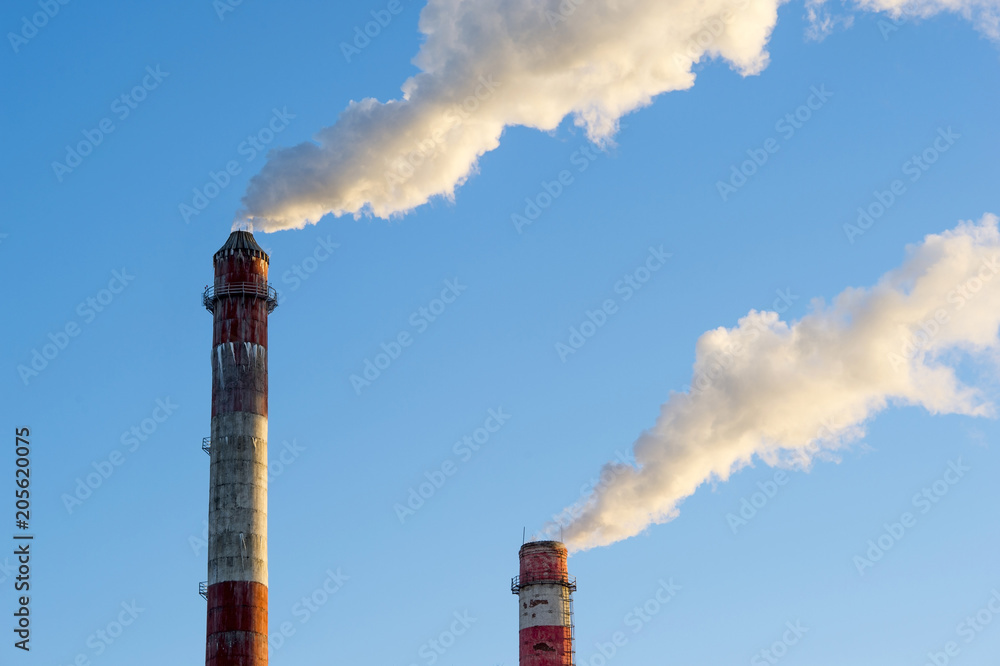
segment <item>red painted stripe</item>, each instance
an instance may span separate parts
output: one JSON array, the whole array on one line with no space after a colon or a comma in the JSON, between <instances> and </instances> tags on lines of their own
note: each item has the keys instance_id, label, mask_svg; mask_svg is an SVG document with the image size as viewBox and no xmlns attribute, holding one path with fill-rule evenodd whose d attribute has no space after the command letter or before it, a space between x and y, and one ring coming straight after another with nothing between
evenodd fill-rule
<instances>
[{"instance_id":1,"label":"red painted stripe","mask_svg":"<svg viewBox=\"0 0 1000 666\"><path fill-rule=\"evenodd\" d=\"M216 302L213 338L213 348L219 344L231 342L251 342L267 347L267 305L263 299L246 296L220 297ZM238 252L216 258L214 285L216 289L228 284L247 283L255 283L266 287L268 278L268 261L260 257L254 257L247 253Z\"/></svg>"},{"instance_id":2,"label":"red painted stripe","mask_svg":"<svg viewBox=\"0 0 1000 666\"><path fill-rule=\"evenodd\" d=\"M268 666L267 641L266 635L231 632L209 637L206 648L206 666Z\"/></svg>"},{"instance_id":3,"label":"red painted stripe","mask_svg":"<svg viewBox=\"0 0 1000 666\"><path fill-rule=\"evenodd\" d=\"M208 607L206 661L206 666L266 666L268 658L267 650L268 620L268 588L260 583L245 581L231 581L211 585L208 589Z\"/></svg>"},{"instance_id":4,"label":"red painted stripe","mask_svg":"<svg viewBox=\"0 0 1000 666\"><path fill-rule=\"evenodd\" d=\"M262 276L266 279L268 272L269 262L261 257L257 257L238 251L232 254L227 254L214 260L214 272L217 286L220 280L231 282L247 282L254 281L258 276Z\"/></svg>"},{"instance_id":5,"label":"red painted stripe","mask_svg":"<svg viewBox=\"0 0 1000 666\"><path fill-rule=\"evenodd\" d=\"M267 347L267 303L262 297L241 296L223 296L218 298L215 303L213 335L213 348L219 344L231 342L239 343L250 342Z\"/></svg>"},{"instance_id":6,"label":"red painted stripe","mask_svg":"<svg viewBox=\"0 0 1000 666\"><path fill-rule=\"evenodd\" d=\"M535 542L525 544L522 548L520 554L520 584L525 585L534 581L545 580L566 580L568 571L567 566L568 551L561 543L553 542Z\"/></svg>"},{"instance_id":7,"label":"red painted stripe","mask_svg":"<svg viewBox=\"0 0 1000 666\"><path fill-rule=\"evenodd\" d=\"M571 629L567 627L551 626L547 627L533 627L520 630L520 666L570 666L573 662Z\"/></svg>"}]
</instances>

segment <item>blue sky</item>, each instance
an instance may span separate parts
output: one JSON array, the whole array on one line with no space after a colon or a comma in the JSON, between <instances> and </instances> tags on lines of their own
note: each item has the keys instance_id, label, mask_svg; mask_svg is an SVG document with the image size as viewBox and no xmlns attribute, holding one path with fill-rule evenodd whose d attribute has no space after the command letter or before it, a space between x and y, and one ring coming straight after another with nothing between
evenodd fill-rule
<instances>
[{"instance_id":1,"label":"blue sky","mask_svg":"<svg viewBox=\"0 0 1000 666\"><path fill-rule=\"evenodd\" d=\"M797 2L781 6L765 70L743 78L722 61L699 63L696 84L624 117L614 145L579 167L588 138L568 120L551 133L513 126L451 202L438 198L394 220L327 216L316 226L256 235L271 255L271 280L285 300L270 320L270 447L275 465L269 496L271 635L294 629L270 655L279 664L515 664L517 617L508 588L522 538L575 500L604 464L655 423L661 403L690 383L698 336L793 294L785 320L806 316L813 298L830 299L848 286L867 286L903 261L906 245L1000 208L997 196L998 47L954 14L904 22L885 35L885 15L861 13L821 41L806 39L805 7ZM0 65L5 84L2 260L9 288L1 398L10 445L15 427L31 427L34 544L31 654L2 645L3 663L195 664L204 654L206 552L199 542L207 515L208 459L198 446L209 429L211 320L199 300L248 182L266 160L242 143L281 116L268 148L294 146L332 123L350 100L396 98L422 42L416 25L423 4L410 0L373 42L347 63L338 46L386 3L244 2L220 19L209 1L166 7L70 2L16 52L8 41ZM997 421L899 407L869 422L863 441L796 472L735 535L726 518L776 473L762 462L687 498L677 519L617 544L575 554L577 663L586 664L620 630L626 637L609 664L752 664L796 622L809 629L780 659L784 664L922 664L953 640L961 649L954 663L985 666L1000 647L1000 621L965 639L958 624L986 606L1000 581L996 565ZM620 306L592 338L563 362L555 347L608 298ZM907 188L867 232L850 242L843 229L898 178ZM414 340L371 385L356 391L350 378L403 331ZM854 560L907 511L916 522L880 561L860 574ZM780 147L724 202L716 184L771 137ZM414 514L401 521L394 506L450 460L457 469ZM614 287L660 245L673 256L626 302ZM566 170L573 178L548 208L520 233L510 219ZM57 174L52 164L106 119L114 128L71 172ZM198 215L186 222L180 209L231 161L239 170ZM959 138L913 183L903 166L949 128ZM123 460L89 497L67 508L64 496L118 451ZM36 376L18 373L68 323L80 330ZM491 409L510 416L479 450L459 455L453 445L485 423ZM832 94L790 137L775 126L822 86ZM925 514L912 500L959 462L969 468ZM465 288L434 322L415 324L450 280ZM17 0L0 11L3 32L16 31L39 5ZM300 601L322 587L329 571L348 578L325 603L306 613ZM668 604L638 624L634 613L671 580L681 588ZM158 399L171 411L138 446L122 443L123 434L157 415ZM142 612L112 643L96 638L133 602ZM125 117L119 99L146 79L145 97ZM118 271L127 284L97 311L86 299L100 299ZM1 571L3 613L14 610L12 579ZM451 642L455 613L476 619ZM6 488L13 486L13 445L5 452Z\"/></svg>"}]
</instances>

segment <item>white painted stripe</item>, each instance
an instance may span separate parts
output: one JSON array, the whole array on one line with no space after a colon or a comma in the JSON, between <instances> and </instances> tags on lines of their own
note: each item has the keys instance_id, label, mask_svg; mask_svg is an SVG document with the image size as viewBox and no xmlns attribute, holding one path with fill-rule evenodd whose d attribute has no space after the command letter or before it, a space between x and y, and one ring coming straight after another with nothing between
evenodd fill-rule
<instances>
[{"instance_id":1,"label":"white painted stripe","mask_svg":"<svg viewBox=\"0 0 1000 666\"><path fill-rule=\"evenodd\" d=\"M209 517L209 550L208 573L209 584L228 581L253 581L268 585L267 535L267 418L249 412L221 413L212 419L211 471Z\"/></svg>"},{"instance_id":2,"label":"white painted stripe","mask_svg":"<svg viewBox=\"0 0 1000 666\"><path fill-rule=\"evenodd\" d=\"M519 629L541 626L570 626L571 622L569 615L569 590L562 585L548 584L533 584L521 588L519 594Z\"/></svg>"}]
</instances>

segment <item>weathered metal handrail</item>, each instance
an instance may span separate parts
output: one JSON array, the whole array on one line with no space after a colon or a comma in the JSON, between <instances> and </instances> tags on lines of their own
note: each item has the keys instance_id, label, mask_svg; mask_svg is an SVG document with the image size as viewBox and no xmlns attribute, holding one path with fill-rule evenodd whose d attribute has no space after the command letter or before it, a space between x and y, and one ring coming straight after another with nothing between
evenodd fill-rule
<instances>
[{"instance_id":1,"label":"weathered metal handrail","mask_svg":"<svg viewBox=\"0 0 1000 666\"><path fill-rule=\"evenodd\" d=\"M572 592L576 591L577 587L577 580L575 576L565 575L567 576L544 578L530 579L522 584L524 585L543 584L552 584L565 586ZM511 588L512 594L518 594L522 585L519 575L512 578Z\"/></svg>"},{"instance_id":2,"label":"weathered metal handrail","mask_svg":"<svg viewBox=\"0 0 1000 666\"><path fill-rule=\"evenodd\" d=\"M266 299L269 314L278 306L278 296L276 291L271 285L254 282L225 283L219 287L211 286L207 287L203 294L203 305L210 312L214 312L215 301L220 297L229 296L251 296Z\"/></svg>"},{"instance_id":3,"label":"weathered metal handrail","mask_svg":"<svg viewBox=\"0 0 1000 666\"><path fill-rule=\"evenodd\" d=\"M199 582L199 594L207 600L208 592L208 582Z\"/></svg>"},{"instance_id":4,"label":"weathered metal handrail","mask_svg":"<svg viewBox=\"0 0 1000 666\"><path fill-rule=\"evenodd\" d=\"M202 449L206 454L211 455L211 437L204 437L202 441Z\"/></svg>"}]
</instances>

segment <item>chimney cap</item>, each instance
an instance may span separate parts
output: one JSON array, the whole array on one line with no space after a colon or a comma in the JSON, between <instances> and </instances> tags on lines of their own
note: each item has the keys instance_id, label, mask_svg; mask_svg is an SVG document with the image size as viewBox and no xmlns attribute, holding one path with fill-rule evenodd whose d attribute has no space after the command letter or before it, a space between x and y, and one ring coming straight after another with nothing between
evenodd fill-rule
<instances>
[{"instance_id":1,"label":"chimney cap","mask_svg":"<svg viewBox=\"0 0 1000 666\"><path fill-rule=\"evenodd\" d=\"M225 253L236 250L240 251L257 252L266 257L267 255L257 242L251 232L242 230L234 230L225 243L216 254Z\"/></svg>"},{"instance_id":2,"label":"chimney cap","mask_svg":"<svg viewBox=\"0 0 1000 666\"><path fill-rule=\"evenodd\" d=\"M552 540L543 540L541 541L529 541L524 543L521 548L521 552L528 550L537 550L563 552L568 550L563 542Z\"/></svg>"}]
</instances>

